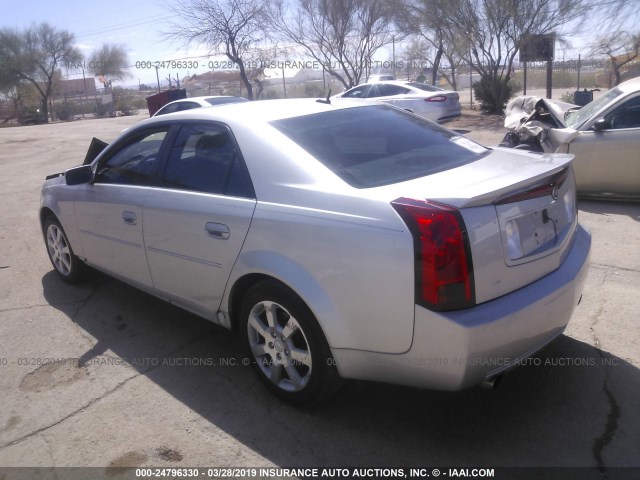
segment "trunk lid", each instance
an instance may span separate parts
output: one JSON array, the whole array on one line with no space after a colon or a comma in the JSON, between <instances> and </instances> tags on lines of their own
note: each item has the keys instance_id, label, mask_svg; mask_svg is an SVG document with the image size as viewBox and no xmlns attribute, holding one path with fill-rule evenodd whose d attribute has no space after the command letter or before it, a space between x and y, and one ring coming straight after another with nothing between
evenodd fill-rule
<instances>
[{"instance_id":1,"label":"trunk lid","mask_svg":"<svg viewBox=\"0 0 640 480\"><path fill-rule=\"evenodd\" d=\"M571 167L572 155L562 154L534 154L506 149L496 149L485 157L466 165L426 177L384 187L389 190L386 198L401 197L432 201L456 207L461 213L469 239L475 280L476 303L481 303L498 297L529 284L558 268L567 253L577 226L577 215L575 197L575 184Z\"/></svg>"},{"instance_id":2,"label":"trunk lid","mask_svg":"<svg viewBox=\"0 0 640 480\"><path fill-rule=\"evenodd\" d=\"M570 165L574 155L568 154L537 154L506 148L494 148L489 154L473 162L435 174L370 190L377 195L383 192L385 196L408 196L412 198L426 198L453 206L461 209L490 204L507 194L524 188L560 171ZM457 143L470 143L469 148L484 148L463 137L459 137Z\"/></svg>"}]
</instances>

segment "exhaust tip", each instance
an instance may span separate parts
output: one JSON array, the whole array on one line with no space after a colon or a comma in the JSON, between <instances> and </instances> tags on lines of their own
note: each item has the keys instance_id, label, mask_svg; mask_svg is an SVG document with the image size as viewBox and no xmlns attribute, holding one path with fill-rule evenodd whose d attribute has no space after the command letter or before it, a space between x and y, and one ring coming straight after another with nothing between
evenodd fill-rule
<instances>
[{"instance_id":1,"label":"exhaust tip","mask_svg":"<svg viewBox=\"0 0 640 480\"><path fill-rule=\"evenodd\" d=\"M482 388L490 390L494 390L498 388L502 382L503 378L503 376L504 375L500 374L493 377L484 379L481 385Z\"/></svg>"}]
</instances>

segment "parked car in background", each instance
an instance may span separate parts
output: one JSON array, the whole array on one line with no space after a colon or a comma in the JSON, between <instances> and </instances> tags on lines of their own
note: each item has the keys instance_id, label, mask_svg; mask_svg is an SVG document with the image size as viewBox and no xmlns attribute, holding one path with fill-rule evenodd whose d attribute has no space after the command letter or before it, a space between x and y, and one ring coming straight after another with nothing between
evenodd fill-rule
<instances>
[{"instance_id":1,"label":"parked car in background","mask_svg":"<svg viewBox=\"0 0 640 480\"><path fill-rule=\"evenodd\" d=\"M359 85L331 98L356 99L363 99L375 102L383 102L406 110L438 123L444 123L460 117L461 111L458 93L423 83L406 81L377 81Z\"/></svg>"},{"instance_id":2,"label":"parked car in background","mask_svg":"<svg viewBox=\"0 0 640 480\"><path fill-rule=\"evenodd\" d=\"M635 78L616 86L583 107L536 97L518 97L509 103L506 110L505 126L509 131L501 145L541 152L558 152L575 154L574 167L578 192L582 196L605 198L640 199L640 78Z\"/></svg>"},{"instance_id":3,"label":"parked car in background","mask_svg":"<svg viewBox=\"0 0 640 480\"><path fill-rule=\"evenodd\" d=\"M208 107L232 103L239 103L248 101L246 98L234 96L201 96L176 100L167 104L158 110L153 116L165 115L165 114L197 108Z\"/></svg>"},{"instance_id":4,"label":"parked car in background","mask_svg":"<svg viewBox=\"0 0 640 480\"><path fill-rule=\"evenodd\" d=\"M551 154L541 162L538 155L507 149L490 149L413 114L387 105L302 99L252 102L198 109L146 119L126 131L90 163L49 177L44 183L39 217L48 254L57 274L68 283L79 280L87 264L238 333L246 355L260 380L282 400L302 404L330 395L343 379L361 379L452 391L479 384L496 385L502 374L562 334L580 298L588 267L591 235L578 224L571 154Z\"/></svg>"}]
</instances>

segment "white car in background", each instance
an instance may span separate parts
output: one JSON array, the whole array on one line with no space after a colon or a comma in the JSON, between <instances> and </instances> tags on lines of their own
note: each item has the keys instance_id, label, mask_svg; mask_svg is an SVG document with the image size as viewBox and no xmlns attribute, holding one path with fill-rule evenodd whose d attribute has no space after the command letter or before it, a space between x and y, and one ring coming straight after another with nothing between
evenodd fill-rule
<instances>
[{"instance_id":1,"label":"white car in background","mask_svg":"<svg viewBox=\"0 0 640 480\"><path fill-rule=\"evenodd\" d=\"M248 362L265 385L285 402L307 403L333 392L341 378L370 380L452 391L479 384L494 385L504 373L562 334L580 298L587 273L591 236L578 222L571 154L540 155L508 149L490 149L420 117L387 105L337 104L306 99L261 101L198 109L147 119L127 130L88 164L49 176L43 187L39 218L48 254L56 272L66 282L78 281L86 264L238 333Z\"/></svg>"},{"instance_id":2,"label":"white car in background","mask_svg":"<svg viewBox=\"0 0 640 480\"><path fill-rule=\"evenodd\" d=\"M154 117L171 113L198 108L208 107L222 105L232 103L248 102L247 98L234 96L200 96L198 97L193 97L176 100L168 103L162 107L153 115Z\"/></svg>"},{"instance_id":3,"label":"white car in background","mask_svg":"<svg viewBox=\"0 0 640 480\"><path fill-rule=\"evenodd\" d=\"M461 114L461 108L457 92L418 82L392 80L394 81L377 81L361 84L331 98L370 100L374 102L383 102L406 110L438 123L445 123L459 118Z\"/></svg>"}]
</instances>

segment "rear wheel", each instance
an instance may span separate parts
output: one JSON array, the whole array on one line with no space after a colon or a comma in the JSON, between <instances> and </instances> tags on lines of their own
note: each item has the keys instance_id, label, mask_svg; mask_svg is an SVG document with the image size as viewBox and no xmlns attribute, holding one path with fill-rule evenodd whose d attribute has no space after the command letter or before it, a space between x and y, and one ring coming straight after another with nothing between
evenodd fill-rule
<instances>
[{"instance_id":1,"label":"rear wheel","mask_svg":"<svg viewBox=\"0 0 640 480\"><path fill-rule=\"evenodd\" d=\"M301 299L287 288L274 282L264 281L251 288L247 293L243 301L240 317L240 328L246 355L251 360L254 371L269 390L285 402L296 404L306 404L322 400L335 391L340 385L340 379L336 369L326 340L314 316Z\"/></svg>"},{"instance_id":2,"label":"rear wheel","mask_svg":"<svg viewBox=\"0 0 640 480\"><path fill-rule=\"evenodd\" d=\"M79 281L83 272L84 265L74 254L65 232L59 222L54 217L50 217L45 220L44 227L45 240L49 258L55 270L62 279L67 282L72 283Z\"/></svg>"}]
</instances>

